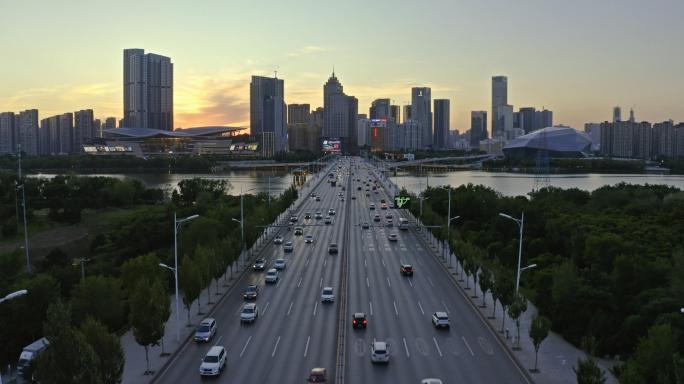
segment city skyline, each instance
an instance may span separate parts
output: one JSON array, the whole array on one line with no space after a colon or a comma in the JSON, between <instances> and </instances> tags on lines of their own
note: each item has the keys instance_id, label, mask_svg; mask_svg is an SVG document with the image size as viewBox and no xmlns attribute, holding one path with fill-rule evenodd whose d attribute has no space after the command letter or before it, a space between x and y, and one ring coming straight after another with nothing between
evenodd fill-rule
<instances>
[{"instance_id":1,"label":"city skyline","mask_svg":"<svg viewBox=\"0 0 684 384\"><path fill-rule=\"evenodd\" d=\"M554 121L579 129L587 122L611 121L610 109L616 105L636 110L639 121L684 120L684 111L680 106L684 93L684 80L678 71L684 61L684 53L676 46L684 28L675 19L684 9L682 2L662 1L646 6L637 1L576 2L568 5L528 1L515 7L487 1L475 4L468 2L443 2L416 13L417 4L400 3L386 8L381 1L358 13L361 4L352 2L336 10L341 20L313 17L326 12L308 11L297 14L291 8L304 9L310 2L299 2L300 8L274 3L261 9L260 18L274 22L268 29L248 28L252 20L244 16L260 6L251 4L237 12L222 4L210 4L199 10L188 6L160 7L161 3L145 4L141 12L159 8L150 18L155 27L143 25L134 30L122 15L128 5L91 4L78 9L84 16L81 24L50 31L54 12L72 13L76 7L45 3L37 14L32 4L18 3L7 6L0 27L0 41L15 58L0 63L1 73L9 73L0 90L0 111L40 110L41 117L92 108L96 117L121 116L122 77L121 50L136 47L171 57L175 66L174 115L175 127L221 124L249 126L249 86L251 75L273 76L275 70L288 84L285 103L308 103L314 108L323 105L322 85L334 67L347 92L359 98L359 110L365 111L376 98L390 98L396 106L410 103L412 86L431 87L433 99L451 99L451 128L463 132L470 127L470 111L490 109L491 76L504 75L508 78L508 103L516 107L545 107L554 111ZM391 36L406 49L395 50L393 44L379 44L385 38L371 33L382 8L386 19L407 20ZM185 28L176 29L172 20L184 13L202 16L200 21L188 20ZM22 34L22 39L13 39L22 22L30 17L38 27ZM534 23L518 23L528 7L534 7ZM102 24L101 13L116 22L117 33ZM313 34L295 25L309 22L322 33ZM342 35L335 32L353 17L353 27ZM210 22L224 16L227 27ZM413 27L430 22L430 27L417 32ZM632 28L636 16L644 29ZM248 41L235 33L249 31ZM654 57L669 57L664 63L656 62ZM280 26L284 29L279 36L271 34ZM89 60L74 59L86 52ZM58 41L59 50L48 43ZM212 45L217 49L207 50L201 47ZM333 11L333 6L317 5ZM490 12L493 6L502 12Z\"/></svg>"}]
</instances>

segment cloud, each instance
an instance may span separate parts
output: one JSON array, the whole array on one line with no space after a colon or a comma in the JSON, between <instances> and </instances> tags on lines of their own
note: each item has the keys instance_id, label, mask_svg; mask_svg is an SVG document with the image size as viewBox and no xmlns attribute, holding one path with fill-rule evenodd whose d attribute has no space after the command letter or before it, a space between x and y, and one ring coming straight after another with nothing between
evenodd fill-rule
<instances>
[{"instance_id":1,"label":"cloud","mask_svg":"<svg viewBox=\"0 0 684 384\"><path fill-rule=\"evenodd\" d=\"M290 58L298 58L304 56L328 51L328 49L319 46L315 46L309 45L292 52L291 52L286 55Z\"/></svg>"}]
</instances>

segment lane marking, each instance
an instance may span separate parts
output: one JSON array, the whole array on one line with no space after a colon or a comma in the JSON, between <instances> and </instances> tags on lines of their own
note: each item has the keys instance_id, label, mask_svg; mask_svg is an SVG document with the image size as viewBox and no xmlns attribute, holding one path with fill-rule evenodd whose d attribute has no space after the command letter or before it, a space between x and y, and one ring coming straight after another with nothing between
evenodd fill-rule
<instances>
[{"instance_id":1,"label":"lane marking","mask_svg":"<svg viewBox=\"0 0 684 384\"><path fill-rule=\"evenodd\" d=\"M306 344L304 354L304 355L302 356L307 357L308 349L309 348L310 336L309 337L308 335Z\"/></svg>"},{"instance_id":2,"label":"lane marking","mask_svg":"<svg viewBox=\"0 0 684 384\"><path fill-rule=\"evenodd\" d=\"M305 266L308 266L309 262L309 257L307 257L306 261Z\"/></svg>"},{"instance_id":3,"label":"lane marking","mask_svg":"<svg viewBox=\"0 0 684 384\"><path fill-rule=\"evenodd\" d=\"M316 316L317 307L318 301L317 302L316 300L315 305L313 312L313 316Z\"/></svg>"},{"instance_id":4,"label":"lane marking","mask_svg":"<svg viewBox=\"0 0 684 384\"><path fill-rule=\"evenodd\" d=\"M370 310L370 315L373 316L373 311L372 302L369 302Z\"/></svg>"},{"instance_id":5,"label":"lane marking","mask_svg":"<svg viewBox=\"0 0 684 384\"><path fill-rule=\"evenodd\" d=\"M385 263L384 258L381 258L381 260L384 268L386 266Z\"/></svg>"},{"instance_id":6,"label":"lane marking","mask_svg":"<svg viewBox=\"0 0 684 384\"><path fill-rule=\"evenodd\" d=\"M431 286L434 287L434 283L432 281L430 277L428 277L428 280Z\"/></svg>"},{"instance_id":7,"label":"lane marking","mask_svg":"<svg viewBox=\"0 0 684 384\"><path fill-rule=\"evenodd\" d=\"M413 279L409 278L408 280L411 287L413 287L412 281L411 280Z\"/></svg>"},{"instance_id":8,"label":"lane marking","mask_svg":"<svg viewBox=\"0 0 684 384\"><path fill-rule=\"evenodd\" d=\"M469 351L472 357L473 355L474 357L474 353L469 344L465 338L466 337L462 336L462 339Z\"/></svg>"},{"instance_id":9,"label":"lane marking","mask_svg":"<svg viewBox=\"0 0 684 384\"><path fill-rule=\"evenodd\" d=\"M319 287L323 286L322 285L323 278L321 277L319 284Z\"/></svg>"},{"instance_id":10,"label":"lane marking","mask_svg":"<svg viewBox=\"0 0 684 384\"><path fill-rule=\"evenodd\" d=\"M272 357L274 357L277 350L278 345L281 338L280 336L279 336L275 345L272 353Z\"/></svg>"},{"instance_id":11,"label":"lane marking","mask_svg":"<svg viewBox=\"0 0 684 384\"><path fill-rule=\"evenodd\" d=\"M282 280L280 279L278 279L278 281L276 285L277 288L280 284Z\"/></svg>"},{"instance_id":12,"label":"lane marking","mask_svg":"<svg viewBox=\"0 0 684 384\"><path fill-rule=\"evenodd\" d=\"M367 267L367 262L365 258L364 259L364 266Z\"/></svg>"},{"instance_id":13,"label":"lane marking","mask_svg":"<svg viewBox=\"0 0 684 384\"><path fill-rule=\"evenodd\" d=\"M391 288L391 284L389 278L390 277L386 277L387 281L389 287Z\"/></svg>"},{"instance_id":14,"label":"lane marking","mask_svg":"<svg viewBox=\"0 0 684 384\"><path fill-rule=\"evenodd\" d=\"M323 266L325 267L327 263L327 259L328 258L324 259L324 263Z\"/></svg>"},{"instance_id":15,"label":"lane marking","mask_svg":"<svg viewBox=\"0 0 684 384\"><path fill-rule=\"evenodd\" d=\"M271 302L267 302L267 303L264 308L262 312L261 313L262 316L265 315L266 310L267 310L270 303Z\"/></svg>"},{"instance_id":16,"label":"lane marking","mask_svg":"<svg viewBox=\"0 0 684 384\"><path fill-rule=\"evenodd\" d=\"M396 316L398 316L398 312L395 300L393 303Z\"/></svg>"},{"instance_id":17,"label":"lane marking","mask_svg":"<svg viewBox=\"0 0 684 384\"><path fill-rule=\"evenodd\" d=\"M441 358L442 356L443 358L443 355L437 341L435 337L433 337L433 340L437 350Z\"/></svg>"},{"instance_id":18,"label":"lane marking","mask_svg":"<svg viewBox=\"0 0 684 384\"><path fill-rule=\"evenodd\" d=\"M300 287L302 282L302 278L301 276L297 285L297 287Z\"/></svg>"},{"instance_id":19,"label":"lane marking","mask_svg":"<svg viewBox=\"0 0 684 384\"><path fill-rule=\"evenodd\" d=\"M242 357L245 351L251 340L252 336L249 336L249 337L246 342L241 351L241 352L239 356Z\"/></svg>"},{"instance_id":20,"label":"lane marking","mask_svg":"<svg viewBox=\"0 0 684 384\"><path fill-rule=\"evenodd\" d=\"M221 335L217 340L215 344L213 345L215 346L219 345L221 340L222 340L223 335Z\"/></svg>"},{"instance_id":21,"label":"lane marking","mask_svg":"<svg viewBox=\"0 0 684 384\"><path fill-rule=\"evenodd\" d=\"M419 300L418 303L418 305L422 314L424 315L425 313L421 304Z\"/></svg>"},{"instance_id":22,"label":"lane marking","mask_svg":"<svg viewBox=\"0 0 684 384\"><path fill-rule=\"evenodd\" d=\"M410 355L407 345L406 340L407 339L403 338L403 342L405 349L406 354L410 359Z\"/></svg>"},{"instance_id":23,"label":"lane marking","mask_svg":"<svg viewBox=\"0 0 684 384\"><path fill-rule=\"evenodd\" d=\"M293 305L293 303L292 301L287 312L287 316L289 316Z\"/></svg>"},{"instance_id":24,"label":"lane marking","mask_svg":"<svg viewBox=\"0 0 684 384\"><path fill-rule=\"evenodd\" d=\"M366 279L367 286L369 289L369 280L367 276Z\"/></svg>"},{"instance_id":25,"label":"lane marking","mask_svg":"<svg viewBox=\"0 0 684 384\"><path fill-rule=\"evenodd\" d=\"M444 305L445 310L447 313L448 314L450 312L448 308L448 307L444 301L442 301L443 307Z\"/></svg>"}]
</instances>

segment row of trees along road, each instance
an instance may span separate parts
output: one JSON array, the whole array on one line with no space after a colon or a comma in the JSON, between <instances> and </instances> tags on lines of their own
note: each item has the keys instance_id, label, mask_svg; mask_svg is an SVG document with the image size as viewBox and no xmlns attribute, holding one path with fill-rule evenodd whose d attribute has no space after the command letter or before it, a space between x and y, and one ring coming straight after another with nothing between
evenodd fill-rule
<instances>
[{"instance_id":1,"label":"row of trees along road","mask_svg":"<svg viewBox=\"0 0 684 384\"><path fill-rule=\"evenodd\" d=\"M526 196L506 197L488 187L469 184L452 189L451 214L461 216L452 225L449 242L463 266L467 281L472 279L476 290L479 285L482 295L490 291L495 301L492 316L496 315L497 304L516 321L517 336L520 332L517 320L526 309L525 297L534 303L540 315L548 318L553 329L575 345L581 346L584 338L593 338L595 355L612 357L622 361L614 371L623 383L677 383L684 379L684 316L680 312L684 299L684 192L670 186L621 184L603 187L591 192L574 189L545 188ZM424 193L422 221L427 225L442 225L433 232L440 241L446 239L447 189L430 187ZM515 295L515 279L518 250L518 226L499 216L500 211L516 216L525 213L522 265L537 264L536 268L525 271L521 277L520 298ZM577 372L591 372L593 359L579 363ZM420 210L419 197L413 196L410 209L418 217Z\"/></svg>"},{"instance_id":2,"label":"row of trees along road","mask_svg":"<svg viewBox=\"0 0 684 384\"><path fill-rule=\"evenodd\" d=\"M159 262L173 266L173 215L175 211L180 218L198 213L200 218L184 224L179 236L179 276L182 298L188 311L191 303L197 301L199 310L220 293L220 278L227 279L233 272L240 250L240 226L230 219L240 217L240 197L224 194L230 187L226 182L198 179L181 181L177 191L168 202L152 201L148 204L142 200L111 220L103 231L92 238L90 249L86 254L73 254L56 248L44 260L35 260L32 274L26 274L23 252L18 250L0 255L0 295L19 289L28 289L28 295L0 305L0 340L0 365L14 364L22 348L43 335L49 338L53 352L38 362L37 371L44 383L89 382L116 382L97 375L120 377L120 372L110 367L98 368L78 375L65 369L75 363L75 357L61 351L85 351L79 359L88 359L92 357L81 336L94 327L115 338L115 346L120 348L118 336L130 328L136 340L147 352L151 346L160 344L170 312L170 298L173 292L173 274L160 267ZM297 198L296 189L288 189L278 197L269 200L266 194L244 195L245 222L245 241L247 245L254 243L264 229L260 225L268 225ZM58 184L87 185L90 178L69 177L67 182L60 178ZM91 188L89 200L94 201L109 193L105 188ZM63 377L49 377L44 374L61 363L65 368ZM74 259L87 258L85 279L81 279L80 266L74 264ZM58 320L66 333L60 335L51 324ZM156 195L143 187L138 196ZM117 183L96 177L94 183ZM206 296L199 297L204 288L209 288ZM98 346L89 346L98 355Z\"/></svg>"}]
</instances>

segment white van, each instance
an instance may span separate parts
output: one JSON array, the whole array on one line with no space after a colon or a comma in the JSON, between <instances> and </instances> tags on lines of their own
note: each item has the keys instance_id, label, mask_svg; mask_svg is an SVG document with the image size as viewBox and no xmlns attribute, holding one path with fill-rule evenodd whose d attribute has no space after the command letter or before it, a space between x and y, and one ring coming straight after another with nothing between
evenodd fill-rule
<instances>
[{"instance_id":1,"label":"white van","mask_svg":"<svg viewBox=\"0 0 684 384\"><path fill-rule=\"evenodd\" d=\"M23 348L19 358L18 365L18 370L20 374L23 374L24 370L28 368L32 361L36 359L49 345L49 341L44 337L36 341Z\"/></svg>"}]
</instances>

